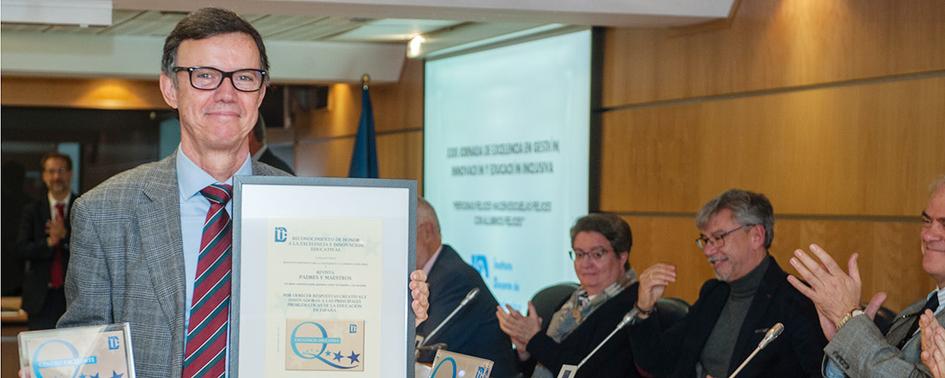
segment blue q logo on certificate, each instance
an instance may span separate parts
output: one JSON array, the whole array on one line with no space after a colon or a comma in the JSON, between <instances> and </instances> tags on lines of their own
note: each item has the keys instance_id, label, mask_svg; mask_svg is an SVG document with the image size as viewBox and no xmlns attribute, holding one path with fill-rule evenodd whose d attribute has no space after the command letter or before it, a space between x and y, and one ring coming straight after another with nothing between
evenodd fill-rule
<instances>
[{"instance_id":1,"label":"blue q logo on certificate","mask_svg":"<svg viewBox=\"0 0 945 378\"><path fill-rule=\"evenodd\" d=\"M134 378L134 373L130 361L130 351L127 344L128 337L127 324L69 328L54 330L23 332L18 336L20 346L21 368L35 378L82 377L121 378Z\"/></svg>"},{"instance_id":2,"label":"blue q logo on certificate","mask_svg":"<svg viewBox=\"0 0 945 378\"><path fill-rule=\"evenodd\" d=\"M286 338L286 370L321 371L363 371L365 362L364 345L363 321L315 320L287 319L286 328L287 333Z\"/></svg>"}]
</instances>

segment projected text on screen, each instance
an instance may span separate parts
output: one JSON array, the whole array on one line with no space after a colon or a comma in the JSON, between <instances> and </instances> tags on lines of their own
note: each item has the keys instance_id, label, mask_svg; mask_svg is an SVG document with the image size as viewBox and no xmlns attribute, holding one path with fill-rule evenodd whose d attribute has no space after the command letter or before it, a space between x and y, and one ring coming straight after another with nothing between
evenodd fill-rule
<instances>
[{"instance_id":1,"label":"projected text on screen","mask_svg":"<svg viewBox=\"0 0 945 378\"><path fill-rule=\"evenodd\" d=\"M577 281L567 252L570 248L569 228L576 218L587 213L590 104L591 31L581 31L427 62L425 71L424 170L424 193L439 215L444 243L452 246L480 273L498 300L523 310L532 295L542 288L563 281Z\"/></svg>"}]
</instances>

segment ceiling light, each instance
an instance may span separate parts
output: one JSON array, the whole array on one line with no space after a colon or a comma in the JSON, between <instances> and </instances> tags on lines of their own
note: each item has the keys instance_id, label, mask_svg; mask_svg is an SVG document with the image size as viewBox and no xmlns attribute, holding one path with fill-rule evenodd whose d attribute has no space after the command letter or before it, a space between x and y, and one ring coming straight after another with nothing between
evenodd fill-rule
<instances>
[{"instance_id":1,"label":"ceiling light","mask_svg":"<svg viewBox=\"0 0 945 378\"><path fill-rule=\"evenodd\" d=\"M409 58L415 58L419 56L421 52L421 48L423 43L425 42L425 38L418 34L411 38L408 43L407 56Z\"/></svg>"}]
</instances>

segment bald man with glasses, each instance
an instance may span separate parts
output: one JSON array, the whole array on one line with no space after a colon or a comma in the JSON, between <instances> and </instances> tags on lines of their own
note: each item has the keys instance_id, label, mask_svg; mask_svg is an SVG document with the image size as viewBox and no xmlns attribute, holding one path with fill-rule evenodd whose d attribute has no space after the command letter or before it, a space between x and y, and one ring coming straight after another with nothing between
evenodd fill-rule
<instances>
[{"instance_id":1,"label":"bald man with glasses","mask_svg":"<svg viewBox=\"0 0 945 378\"><path fill-rule=\"evenodd\" d=\"M768 252L773 240L774 220L772 205L764 195L743 190L731 189L710 201L697 213L696 224L701 233L695 242L715 272L717 278L705 282L696 301L684 318L670 326L662 325L654 314L655 304L668 285L676 281L676 268L668 264L655 264L641 274L637 306L639 313L629 332L633 354L639 368L655 376L664 377L729 377L753 351L771 327L778 323L784 324L783 334L762 351L739 373L739 377L786 377L819 376L821 359L826 341L817 324L817 314L812 303L786 282L787 275Z\"/></svg>"}]
</instances>

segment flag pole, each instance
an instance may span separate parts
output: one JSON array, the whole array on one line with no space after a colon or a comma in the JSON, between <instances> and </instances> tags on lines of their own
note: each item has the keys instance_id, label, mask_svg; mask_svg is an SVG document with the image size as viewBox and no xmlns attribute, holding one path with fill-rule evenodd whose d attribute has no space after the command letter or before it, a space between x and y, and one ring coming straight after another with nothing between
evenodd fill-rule
<instances>
[{"instance_id":1,"label":"flag pole","mask_svg":"<svg viewBox=\"0 0 945 378\"><path fill-rule=\"evenodd\" d=\"M376 147L376 139L374 127L374 118L368 89L369 85L370 77L366 72L361 76L362 86L362 108L351 161L348 177L375 178L379 177Z\"/></svg>"}]
</instances>

